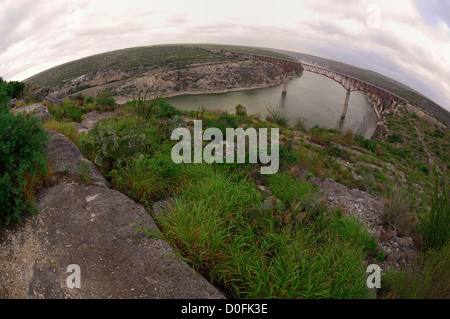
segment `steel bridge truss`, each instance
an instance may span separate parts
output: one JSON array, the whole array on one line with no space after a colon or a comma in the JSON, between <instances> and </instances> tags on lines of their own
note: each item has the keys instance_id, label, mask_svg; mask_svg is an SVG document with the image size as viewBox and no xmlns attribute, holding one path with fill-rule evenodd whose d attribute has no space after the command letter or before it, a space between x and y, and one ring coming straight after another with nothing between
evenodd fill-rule
<instances>
[{"instance_id":1,"label":"steel bridge truss","mask_svg":"<svg viewBox=\"0 0 450 319\"><path fill-rule=\"evenodd\" d=\"M407 100L393 93L364 81L357 78L334 71L313 65L312 65L297 61L291 61L273 57L233 52L235 54L247 56L259 61L268 62L278 66L285 72L288 73L295 71L306 71L321 75L333 80L340 84L347 92L358 91L368 94L376 95L378 97L382 100L386 100L392 103L397 102L407 102Z\"/></svg>"}]
</instances>

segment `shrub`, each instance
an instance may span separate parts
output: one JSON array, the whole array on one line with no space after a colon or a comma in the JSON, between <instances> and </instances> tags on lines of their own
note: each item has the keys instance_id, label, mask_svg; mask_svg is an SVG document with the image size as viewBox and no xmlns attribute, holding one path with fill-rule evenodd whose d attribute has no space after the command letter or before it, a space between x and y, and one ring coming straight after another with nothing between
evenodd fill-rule
<instances>
[{"instance_id":1,"label":"shrub","mask_svg":"<svg viewBox=\"0 0 450 319\"><path fill-rule=\"evenodd\" d=\"M57 120L66 120L78 122L81 122L83 113L81 109L78 108L75 101L67 100L63 100L62 105L53 105L49 106L49 113Z\"/></svg>"},{"instance_id":2,"label":"shrub","mask_svg":"<svg viewBox=\"0 0 450 319\"><path fill-rule=\"evenodd\" d=\"M295 125L295 128L301 130L299 131L305 132L307 129L305 122L306 122L306 119L301 117L297 117Z\"/></svg>"},{"instance_id":3,"label":"shrub","mask_svg":"<svg viewBox=\"0 0 450 319\"><path fill-rule=\"evenodd\" d=\"M288 121L286 118L282 116L280 111L273 108L267 107L268 115L268 116L267 120L271 121L280 126L284 127L288 125Z\"/></svg>"},{"instance_id":4,"label":"shrub","mask_svg":"<svg viewBox=\"0 0 450 319\"><path fill-rule=\"evenodd\" d=\"M133 99L135 100L125 103L129 106L131 113L132 113L144 119L150 119L154 113L158 110L159 98L155 98L150 100L147 100L147 96L148 92L147 90L144 94L141 90L138 95L138 99Z\"/></svg>"},{"instance_id":5,"label":"shrub","mask_svg":"<svg viewBox=\"0 0 450 319\"><path fill-rule=\"evenodd\" d=\"M93 97L91 96L90 96L86 98L85 101L86 104L94 103L95 101Z\"/></svg>"},{"instance_id":6,"label":"shrub","mask_svg":"<svg viewBox=\"0 0 450 319\"><path fill-rule=\"evenodd\" d=\"M116 104L116 103L115 99L111 96L109 92L101 92L97 98L95 99L95 103L99 106L100 106L104 109L113 109L113 108Z\"/></svg>"},{"instance_id":7,"label":"shrub","mask_svg":"<svg viewBox=\"0 0 450 319\"><path fill-rule=\"evenodd\" d=\"M238 104L237 106L236 104L235 110L235 114L238 116L246 116L247 114L246 107L240 104Z\"/></svg>"},{"instance_id":8,"label":"shrub","mask_svg":"<svg viewBox=\"0 0 450 319\"><path fill-rule=\"evenodd\" d=\"M16 116L6 112L0 112L0 221L0 225L8 224L13 221L21 222L21 215L25 212L34 212L36 208L34 205L33 191L40 181L40 177L47 173L47 170L44 145L47 139L47 134L35 117L26 118L21 113Z\"/></svg>"},{"instance_id":9,"label":"shrub","mask_svg":"<svg viewBox=\"0 0 450 319\"><path fill-rule=\"evenodd\" d=\"M181 115L181 111L177 109L172 105L166 102L166 100L160 99L159 98L156 102L157 106L156 114L158 118L172 118L175 116L179 116Z\"/></svg>"}]
</instances>

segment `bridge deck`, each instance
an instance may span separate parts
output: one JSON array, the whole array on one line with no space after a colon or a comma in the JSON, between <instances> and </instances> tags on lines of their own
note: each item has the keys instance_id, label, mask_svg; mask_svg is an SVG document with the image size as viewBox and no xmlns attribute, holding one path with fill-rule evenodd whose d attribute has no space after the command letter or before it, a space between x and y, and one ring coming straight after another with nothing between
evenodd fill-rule
<instances>
[{"instance_id":1,"label":"bridge deck","mask_svg":"<svg viewBox=\"0 0 450 319\"><path fill-rule=\"evenodd\" d=\"M258 60L271 63L277 65L286 72L290 72L299 70L306 71L322 75L335 81L342 85L348 92L355 91L361 91L361 92L374 94L383 99L388 100L391 102L407 102L407 100L387 90L352 76L348 75L328 69L298 61L284 60L284 59L261 55L250 54L237 52L231 52L234 54L248 56Z\"/></svg>"}]
</instances>

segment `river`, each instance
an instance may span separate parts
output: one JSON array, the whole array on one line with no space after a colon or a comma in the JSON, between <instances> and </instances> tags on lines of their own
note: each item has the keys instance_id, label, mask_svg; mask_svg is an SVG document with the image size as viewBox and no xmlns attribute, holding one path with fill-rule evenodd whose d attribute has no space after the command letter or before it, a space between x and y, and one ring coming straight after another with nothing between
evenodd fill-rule
<instances>
[{"instance_id":1,"label":"river","mask_svg":"<svg viewBox=\"0 0 450 319\"><path fill-rule=\"evenodd\" d=\"M344 131L349 128L367 138L371 137L376 127L377 121L377 116L372 106L361 92L352 92L351 94L346 118L342 123L340 119L345 98L346 91L340 84L322 76L305 71L301 77L289 80L287 95L282 95L282 85L273 87L213 94L184 95L167 98L167 101L176 107L183 110L196 110L203 105L208 110L221 109L226 110L230 113L234 113L236 104L241 104L245 106L248 114L260 114L263 120L268 113L267 108L278 109L282 115L288 119L292 126L300 116L304 121L305 125L309 128L317 124L324 127L340 129Z\"/></svg>"}]
</instances>

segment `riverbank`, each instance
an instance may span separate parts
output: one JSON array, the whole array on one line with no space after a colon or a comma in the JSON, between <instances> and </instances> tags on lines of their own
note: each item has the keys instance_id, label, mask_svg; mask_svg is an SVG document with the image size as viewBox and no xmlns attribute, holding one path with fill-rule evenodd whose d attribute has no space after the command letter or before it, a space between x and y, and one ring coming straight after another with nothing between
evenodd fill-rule
<instances>
[{"instance_id":1,"label":"riverbank","mask_svg":"<svg viewBox=\"0 0 450 319\"><path fill-rule=\"evenodd\" d=\"M140 71L138 74L135 70L107 71L84 75L67 82L63 85L54 89L53 95L60 99L69 98L81 94L85 96L97 96L102 92L107 91L116 98L117 103L123 103L135 99L140 92L148 92L148 99L157 96L166 98L176 96L190 94L211 94L270 87L282 84L283 71L273 64L242 59L238 61L215 62L209 63L195 64L179 69L170 70L165 68Z\"/></svg>"}]
</instances>

